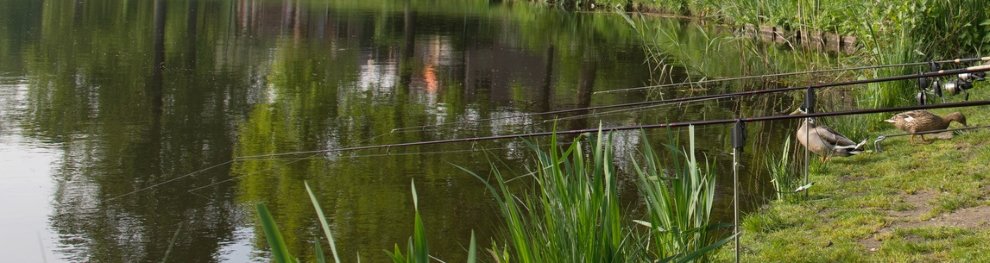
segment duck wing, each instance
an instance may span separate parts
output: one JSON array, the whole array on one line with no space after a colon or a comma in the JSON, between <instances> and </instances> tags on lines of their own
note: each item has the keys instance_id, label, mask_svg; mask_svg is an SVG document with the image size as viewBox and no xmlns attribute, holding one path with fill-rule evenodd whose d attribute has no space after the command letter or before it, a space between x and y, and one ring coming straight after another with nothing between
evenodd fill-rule
<instances>
[{"instance_id":1,"label":"duck wing","mask_svg":"<svg viewBox=\"0 0 990 263\"><path fill-rule=\"evenodd\" d=\"M908 121L913 121L910 119L924 119L936 117L937 116L932 113L927 111L921 110L917 110L913 111L909 111L897 114L897 116L901 117Z\"/></svg>"},{"instance_id":2,"label":"duck wing","mask_svg":"<svg viewBox=\"0 0 990 263\"><path fill-rule=\"evenodd\" d=\"M902 130L912 133L922 131L929 130L928 127L937 126L935 122L941 118L930 112L922 110L916 110L901 113L896 116L903 119Z\"/></svg>"},{"instance_id":3,"label":"duck wing","mask_svg":"<svg viewBox=\"0 0 990 263\"><path fill-rule=\"evenodd\" d=\"M858 144L845 136L834 130L826 126L822 125L818 125L815 129L817 134L821 137L821 139L833 145L838 146L851 146Z\"/></svg>"}]
</instances>

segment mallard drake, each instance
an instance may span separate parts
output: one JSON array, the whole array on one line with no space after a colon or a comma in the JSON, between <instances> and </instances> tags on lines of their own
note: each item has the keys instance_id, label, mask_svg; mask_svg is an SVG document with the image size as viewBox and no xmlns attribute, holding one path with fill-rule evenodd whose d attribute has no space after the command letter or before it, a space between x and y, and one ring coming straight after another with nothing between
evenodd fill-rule
<instances>
[{"instance_id":1,"label":"mallard drake","mask_svg":"<svg viewBox=\"0 0 990 263\"><path fill-rule=\"evenodd\" d=\"M952 121L957 122L967 127L966 118L961 112L954 112L949 114L944 117L941 117L930 112L922 110L916 110L899 113L885 121L893 124L897 128L911 134L910 142L914 143L914 139L917 133L922 132L947 129ZM921 137L922 142L927 142L923 133Z\"/></svg>"},{"instance_id":2,"label":"mallard drake","mask_svg":"<svg viewBox=\"0 0 990 263\"><path fill-rule=\"evenodd\" d=\"M809 118L805 121L801 121L801 125L798 129L795 136L801 144L810 151L822 156L822 161L827 161L829 157L834 156L846 157L864 152L865 139L859 143L854 142L836 131L822 124L817 124L815 120ZM803 110L799 109L791 115L804 114Z\"/></svg>"}]
</instances>

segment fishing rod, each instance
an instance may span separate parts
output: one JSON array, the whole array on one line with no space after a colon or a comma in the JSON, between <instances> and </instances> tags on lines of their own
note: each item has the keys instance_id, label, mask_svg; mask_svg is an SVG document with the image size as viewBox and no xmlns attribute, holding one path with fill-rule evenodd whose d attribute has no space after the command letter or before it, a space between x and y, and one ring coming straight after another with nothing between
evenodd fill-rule
<instances>
[{"instance_id":1,"label":"fishing rod","mask_svg":"<svg viewBox=\"0 0 990 263\"><path fill-rule=\"evenodd\" d=\"M597 128L592 128L558 131L538 132L519 134L496 135L481 137L445 139L438 140L376 145L372 145L305 151L277 153L237 157L240 158L275 157L318 153L339 152L360 150L429 145L509 139L520 139L534 137L556 135L575 135L596 132L608 132L647 129L670 128L693 126L699 126L734 123L738 120L745 123L780 120L837 116L890 112L898 112L914 110L949 108L990 105L990 100L983 100L979 101L972 101L952 103L919 105L911 106L853 110L832 112L812 113L797 115L775 115L755 117L690 121L655 124L637 125Z\"/></svg>"},{"instance_id":2,"label":"fishing rod","mask_svg":"<svg viewBox=\"0 0 990 263\"><path fill-rule=\"evenodd\" d=\"M392 148L469 142L490 141L508 139L519 139L542 136L575 135L598 132L609 132L666 128L675 128L689 126L700 126L739 123L757 122L806 118L854 115L889 112L898 112L915 110L966 107L990 105L990 100L951 103L919 105L911 106L853 110L834 112L810 113L799 115L776 115L756 117L710 120L690 121L655 124L592 128L558 131L529 133L523 134L497 135L482 137L448 139L390 144L359 146L330 149L277 153L259 155L241 156L222 163L207 167L193 172L120 195L107 200L111 201L156 187L211 170L221 166L231 164L235 161L263 157L279 157L306 154L315 155L323 153L352 151L372 149L384 149L388 150ZM195 188L189 191L205 188L217 184L213 183L205 186ZM298 162L307 158L302 158L291 161L290 163ZM232 180L228 179L221 182Z\"/></svg>"},{"instance_id":3,"label":"fishing rod","mask_svg":"<svg viewBox=\"0 0 990 263\"><path fill-rule=\"evenodd\" d=\"M702 100L756 95L807 89L810 94L811 90L832 87L921 78L926 78L960 74L990 71L990 65L980 65L962 69L942 70L912 75L905 75L881 78L819 84L803 87L794 87L775 89L769 89L714 95L690 97L664 100L601 106L580 109L558 110L559 113L622 107L637 106L649 104L670 104ZM231 164L239 158L290 156L302 154L312 154L369 149L450 143L532 137L537 136L576 134L592 132L597 129L586 129L555 132L542 132L525 134L505 135L498 135L486 137L462 138L404 143L385 145L372 145L343 148L258 155L237 157L228 161L198 170L185 175L174 178L109 199L111 200L136 193L198 174L226 165ZM726 120L679 122L664 124L629 126L611 128L602 131L616 131L636 129L646 129L692 125L724 124ZM914 106L919 108L901 107L894 110L904 110L949 107L978 106L970 104L980 102L985 103L989 101L970 102ZM747 122L752 121L768 120L774 116L743 119ZM828 116L822 113L810 113L803 116L809 117ZM874 112L849 113L856 114L882 112L874 110ZM781 119L791 119L786 116Z\"/></svg>"},{"instance_id":4,"label":"fishing rod","mask_svg":"<svg viewBox=\"0 0 990 263\"><path fill-rule=\"evenodd\" d=\"M664 107L674 106L669 104L659 104L655 105L648 105L630 108L606 111L597 111L589 113L572 115L563 117L557 117L552 119L548 119L540 121L536 121L526 124L520 124L517 128L533 127L557 122L564 120L580 119L584 118L595 117L625 113L638 112L657 109ZM398 131L398 133L406 133L415 131L417 130L407 130L403 131ZM703 100L697 100L692 102L705 101ZM376 137L384 136L383 135L375 136Z\"/></svg>"},{"instance_id":5,"label":"fishing rod","mask_svg":"<svg viewBox=\"0 0 990 263\"><path fill-rule=\"evenodd\" d=\"M935 64L958 63L956 64L981 61L990 61L990 56L986 57L962 58L956 59L935 61L923 62L917 62L894 64L874 65L842 68L838 68L822 70L814 70L793 72L770 74L745 76L696 81L692 82L685 82L645 86L630 88L600 91L594 92L595 95L600 94L627 92L649 89L669 87L675 87L693 85L698 85L723 82L752 79L757 79L778 77L822 73L875 69L897 67L918 66Z\"/></svg>"},{"instance_id":6,"label":"fishing rod","mask_svg":"<svg viewBox=\"0 0 990 263\"><path fill-rule=\"evenodd\" d=\"M632 107L648 105L663 105L729 98L743 96L749 96L809 89L820 89L841 86L845 86L902 80L936 77L978 72L984 72L990 70L990 65L981 65L959 69L930 71L925 73L893 76L889 77L817 84L803 87L790 87L774 89L767 89L718 94L688 97L660 100L654 100L579 108L565 109L545 112L476 120L476 122L532 116L551 115L583 111L595 111L605 109ZM392 133L407 130L421 130L427 128L459 124L464 124L459 122L441 124L404 127L391 130ZM964 61L961 59L957 59L955 60ZM989 60L990 57L984 57ZM965 60L974 60L975 58Z\"/></svg>"}]
</instances>

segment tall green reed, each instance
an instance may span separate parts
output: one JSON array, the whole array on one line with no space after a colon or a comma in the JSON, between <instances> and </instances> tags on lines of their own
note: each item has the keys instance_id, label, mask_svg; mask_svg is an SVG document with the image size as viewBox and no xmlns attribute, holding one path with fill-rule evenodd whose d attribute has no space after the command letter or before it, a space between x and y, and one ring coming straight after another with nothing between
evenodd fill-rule
<instances>
[{"instance_id":1,"label":"tall green reed","mask_svg":"<svg viewBox=\"0 0 990 263\"><path fill-rule=\"evenodd\" d=\"M610 136L600 133L587 146L579 137L566 147L553 147L545 151L534 147L537 168L524 178L532 178L534 185L533 194L515 195L502 173L493 166L494 184L488 184L486 179L470 171L464 170L485 182L493 195L504 219L506 235L504 246L494 246L491 251L497 262L517 261L522 262L681 262L705 259L708 253L730 239L716 240L709 223L714 195L714 173L710 163L700 164L694 157L692 144L690 154L681 152L671 145L669 157L682 164L663 168L657 155L647 146L644 151L649 164L638 169L643 182L640 192L646 203L647 219L634 221L651 227L644 232L623 213L620 204ZM667 171L677 173L677 177L662 176ZM558 145L555 136L549 145Z\"/></svg>"},{"instance_id":2,"label":"tall green reed","mask_svg":"<svg viewBox=\"0 0 990 263\"><path fill-rule=\"evenodd\" d=\"M509 257L496 257L497 262L508 259L524 263L539 262L618 262L637 261L636 251L630 249L630 233L623 223L617 190L615 169L612 163L612 153L605 137L600 134L596 142L592 143L590 153L586 153L584 145L578 138L565 149L553 146L547 151L542 151L534 147L538 166L532 174L536 189L534 194L518 196L511 192L506 179L497 169L493 169L495 185L486 185L495 198L503 217L507 234L505 247L492 249L506 251ZM465 171L486 182L481 176L465 169ZM557 139L553 136L550 145L557 145Z\"/></svg>"},{"instance_id":3,"label":"tall green reed","mask_svg":"<svg viewBox=\"0 0 990 263\"><path fill-rule=\"evenodd\" d=\"M791 159L791 140L789 135L784 141L781 151L780 158L767 158L765 165L771 178L771 183L774 188L776 200L787 201L794 201L799 195L794 195L795 191L800 185L800 179L792 168L793 161Z\"/></svg>"},{"instance_id":4,"label":"tall green reed","mask_svg":"<svg viewBox=\"0 0 990 263\"><path fill-rule=\"evenodd\" d=\"M426 237L425 225L418 210L418 195L413 181L411 187L415 210L413 235L407 243L407 249L404 254L397 243L391 251L385 251L393 262L400 263L429 263L431 258ZM260 203L255 206L265 237L270 249L272 260L279 263L290 263L301 262L298 258L292 255L282 235L274 218L264 204ZM341 262L339 254L329 224L317 199L308 182L303 182L316 213L322 229L331 249L334 262ZM328 262L323 251L320 239L316 238L313 243L314 261L322 263ZM472 230L467 262L472 263L477 262L477 247L474 234ZM357 255L357 262L360 262L360 255Z\"/></svg>"},{"instance_id":5,"label":"tall green reed","mask_svg":"<svg viewBox=\"0 0 990 263\"><path fill-rule=\"evenodd\" d=\"M715 227L709 222L714 201L716 175L713 165L707 160L701 164L696 158L694 127L690 125L688 151L683 151L674 144L667 145L666 150L670 165L664 168L662 158L656 153L644 135L644 160L642 165L634 160L639 181L639 189L647 206L648 221L635 221L649 228L647 237L650 241L648 252L651 258L678 261L690 260L696 258L704 261L708 258L706 253L695 253L699 251L707 251L713 244L720 245L711 232Z\"/></svg>"}]
</instances>

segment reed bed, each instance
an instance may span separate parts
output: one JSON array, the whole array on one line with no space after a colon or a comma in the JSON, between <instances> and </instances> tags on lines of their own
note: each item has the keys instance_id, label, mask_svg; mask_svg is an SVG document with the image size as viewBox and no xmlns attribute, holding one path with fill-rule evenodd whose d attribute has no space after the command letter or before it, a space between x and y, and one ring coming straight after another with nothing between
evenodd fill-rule
<instances>
[{"instance_id":1,"label":"reed bed","mask_svg":"<svg viewBox=\"0 0 990 263\"><path fill-rule=\"evenodd\" d=\"M645 218L635 220L619 201L618 176L610 136L601 132L590 139L578 137L565 147L558 146L557 137L552 135L548 150L531 143L537 167L527 174L508 180L497 168L492 171L493 182L466 169L460 168L483 181L494 198L504 223L504 243L494 241L489 251L494 262L682 262L707 261L708 254L732 239L716 233L721 225L710 224L715 191L715 168L709 160L699 161L695 152L694 127L690 127L688 150L682 150L671 144L666 147L666 154L660 155L647 143L643 150L642 162L633 160L640 184L638 189L646 210ZM435 260L430 254L424 223L419 213L416 189L413 183L411 188L415 212L413 233L403 249L397 243L391 251L385 251L393 262L428 262ZM291 254L274 218L264 204L257 204L257 214L274 262L284 263L301 262ZM327 220L312 189L305 184L325 239L314 239L313 262L328 262L323 249L324 242L329 245L335 263L341 261ZM509 180L532 180L532 191L516 192L509 184ZM477 261L477 247L473 233L468 251L468 263Z\"/></svg>"},{"instance_id":2,"label":"reed bed","mask_svg":"<svg viewBox=\"0 0 990 263\"><path fill-rule=\"evenodd\" d=\"M620 204L610 136L600 133L587 145L578 137L567 147L552 147L547 150L534 148L537 168L532 172L533 194L519 195L512 192L505 176L494 168L492 176L494 182L487 187L495 198L504 220L505 244L493 248L496 262L684 262L706 259L708 253L730 240L726 238L718 239L709 221L714 197L715 172L709 162L699 162L695 157L693 139L687 151L669 145L666 157L674 165L664 167L660 156L649 147L643 149L645 162L637 165L636 171L641 182L639 192L646 209L646 217L640 220L631 217ZM487 183L488 179L467 171ZM554 137L549 145L558 145ZM693 138L693 127L690 132Z\"/></svg>"}]
</instances>

